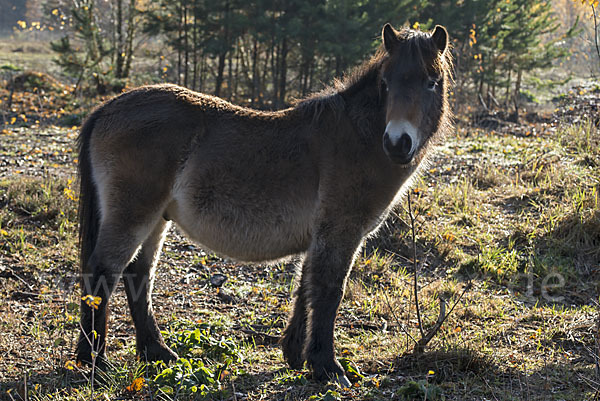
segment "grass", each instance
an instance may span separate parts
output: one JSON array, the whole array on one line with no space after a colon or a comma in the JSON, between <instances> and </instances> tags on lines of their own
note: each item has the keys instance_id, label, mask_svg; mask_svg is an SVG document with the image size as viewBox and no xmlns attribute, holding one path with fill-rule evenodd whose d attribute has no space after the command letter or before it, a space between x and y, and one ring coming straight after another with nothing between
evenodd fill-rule
<instances>
[{"instance_id":1,"label":"grass","mask_svg":"<svg viewBox=\"0 0 600 401\"><path fill-rule=\"evenodd\" d=\"M468 283L472 284L422 356L413 356L410 336L418 337L412 285L412 245L405 205L400 205L377 237L369 240L350 277L336 326L337 356L342 358L355 383L350 390L313 382L307 370L289 371L275 342L285 324L295 265L255 266L225 261L198 248L172 229L161 258L154 298L155 309L166 339L183 357L175 365L145 364L135 359L134 335L121 285L114 296L109 345L112 367L94 392L96 399L171 399L400 400L592 400L600 387L600 376L596 370L600 249L600 214L598 206L600 149L598 128L586 122L576 125L540 126L520 134L462 128L442 145L428 169L411 192L416 219L418 259L421 264L419 287L423 325L428 328L436 322L440 296L452 306ZM78 327L79 290L76 282L77 258L74 129L49 126L32 128L8 126L0 134L3 163L0 167L0 317L0 399L26 399L90 400L88 372L71 364ZM207 283L210 277L220 272L228 279L218 291Z\"/></svg>"}]
</instances>

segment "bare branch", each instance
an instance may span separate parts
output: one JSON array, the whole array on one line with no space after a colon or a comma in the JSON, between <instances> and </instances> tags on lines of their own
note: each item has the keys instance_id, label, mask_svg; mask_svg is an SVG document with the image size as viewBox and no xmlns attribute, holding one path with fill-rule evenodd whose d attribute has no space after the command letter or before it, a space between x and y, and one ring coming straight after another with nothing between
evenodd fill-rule
<instances>
[{"instance_id":1,"label":"bare branch","mask_svg":"<svg viewBox=\"0 0 600 401\"><path fill-rule=\"evenodd\" d=\"M398 318L393 308L392 308L386 291L383 291L386 301L386 302L398 326L417 346L418 342L409 332L401 322Z\"/></svg>"},{"instance_id":2,"label":"bare branch","mask_svg":"<svg viewBox=\"0 0 600 401\"><path fill-rule=\"evenodd\" d=\"M597 54L600 61L600 47L598 41L598 23L597 19L596 10L594 4L591 4L592 9L593 13L594 23L594 37Z\"/></svg>"},{"instance_id":3,"label":"bare branch","mask_svg":"<svg viewBox=\"0 0 600 401\"><path fill-rule=\"evenodd\" d=\"M417 251L416 241L415 226L415 219L414 215L412 211L412 205L410 191L407 198L408 204L408 211L411 224L412 241L413 249L413 257L414 279L414 290L416 311L419 328L422 337L425 336L421 318L420 307L418 296L418 274Z\"/></svg>"},{"instance_id":4,"label":"bare branch","mask_svg":"<svg viewBox=\"0 0 600 401\"><path fill-rule=\"evenodd\" d=\"M440 308L437 321L435 325L428 331L427 335L421 338L418 343L413 352L416 354L422 353L425 347L437 333L447 318L447 317L451 315L456 306L461 300L466 292L472 288L470 281L464 288L459 297L454 303L447 314L445 311L446 304L444 299L440 297Z\"/></svg>"}]
</instances>

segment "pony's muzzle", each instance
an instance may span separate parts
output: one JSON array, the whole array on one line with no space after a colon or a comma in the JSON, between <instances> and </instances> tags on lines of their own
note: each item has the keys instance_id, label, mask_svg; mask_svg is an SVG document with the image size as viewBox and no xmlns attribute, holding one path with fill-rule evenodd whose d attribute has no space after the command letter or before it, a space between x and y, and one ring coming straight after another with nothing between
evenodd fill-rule
<instances>
[{"instance_id":1,"label":"pony's muzzle","mask_svg":"<svg viewBox=\"0 0 600 401\"><path fill-rule=\"evenodd\" d=\"M403 132L396 141L392 140L389 133L386 131L383 137L383 147L386 154L392 162L399 164L407 164L411 162L414 155L414 146L412 138L410 134Z\"/></svg>"}]
</instances>

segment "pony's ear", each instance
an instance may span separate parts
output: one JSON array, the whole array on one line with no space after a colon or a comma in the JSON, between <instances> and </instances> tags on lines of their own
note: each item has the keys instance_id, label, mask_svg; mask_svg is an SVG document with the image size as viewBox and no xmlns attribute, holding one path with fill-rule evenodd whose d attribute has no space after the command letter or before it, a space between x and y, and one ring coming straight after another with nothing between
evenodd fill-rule
<instances>
[{"instance_id":1,"label":"pony's ear","mask_svg":"<svg viewBox=\"0 0 600 401\"><path fill-rule=\"evenodd\" d=\"M432 38L434 42L440 53L444 53L448 45L448 34L445 28L440 25L436 25L432 34Z\"/></svg>"},{"instance_id":2,"label":"pony's ear","mask_svg":"<svg viewBox=\"0 0 600 401\"><path fill-rule=\"evenodd\" d=\"M386 23L382 31L382 37L384 46L387 52L390 53L399 41L396 32L392 26L388 23Z\"/></svg>"}]
</instances>

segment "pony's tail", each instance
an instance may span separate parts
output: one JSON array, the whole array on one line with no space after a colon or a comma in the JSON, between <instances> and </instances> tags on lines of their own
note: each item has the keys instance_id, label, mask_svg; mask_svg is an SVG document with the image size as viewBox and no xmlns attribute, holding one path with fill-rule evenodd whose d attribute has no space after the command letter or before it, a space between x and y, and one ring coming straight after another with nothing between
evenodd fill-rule
<instances>
[{"instance_id":1,"label":"pony's tail","mask_svg":"<svg viewBox=\"0 0 600 401\"><path fill-rule=\"evenodd\" d=\"M99 114L98 109L87 118L81 130L77 142L79 158L78 166L79 184L80 185L78 215L79 229L80 269L82 276L82 289L86 292L85 285L90 279L89 274L94 272L89 271L88 263L91 255L95 247L98 234L100 219L97 190L93 181L92 176L90 154L89 146L90 138Z\"/></svg>"}]
</instances>

